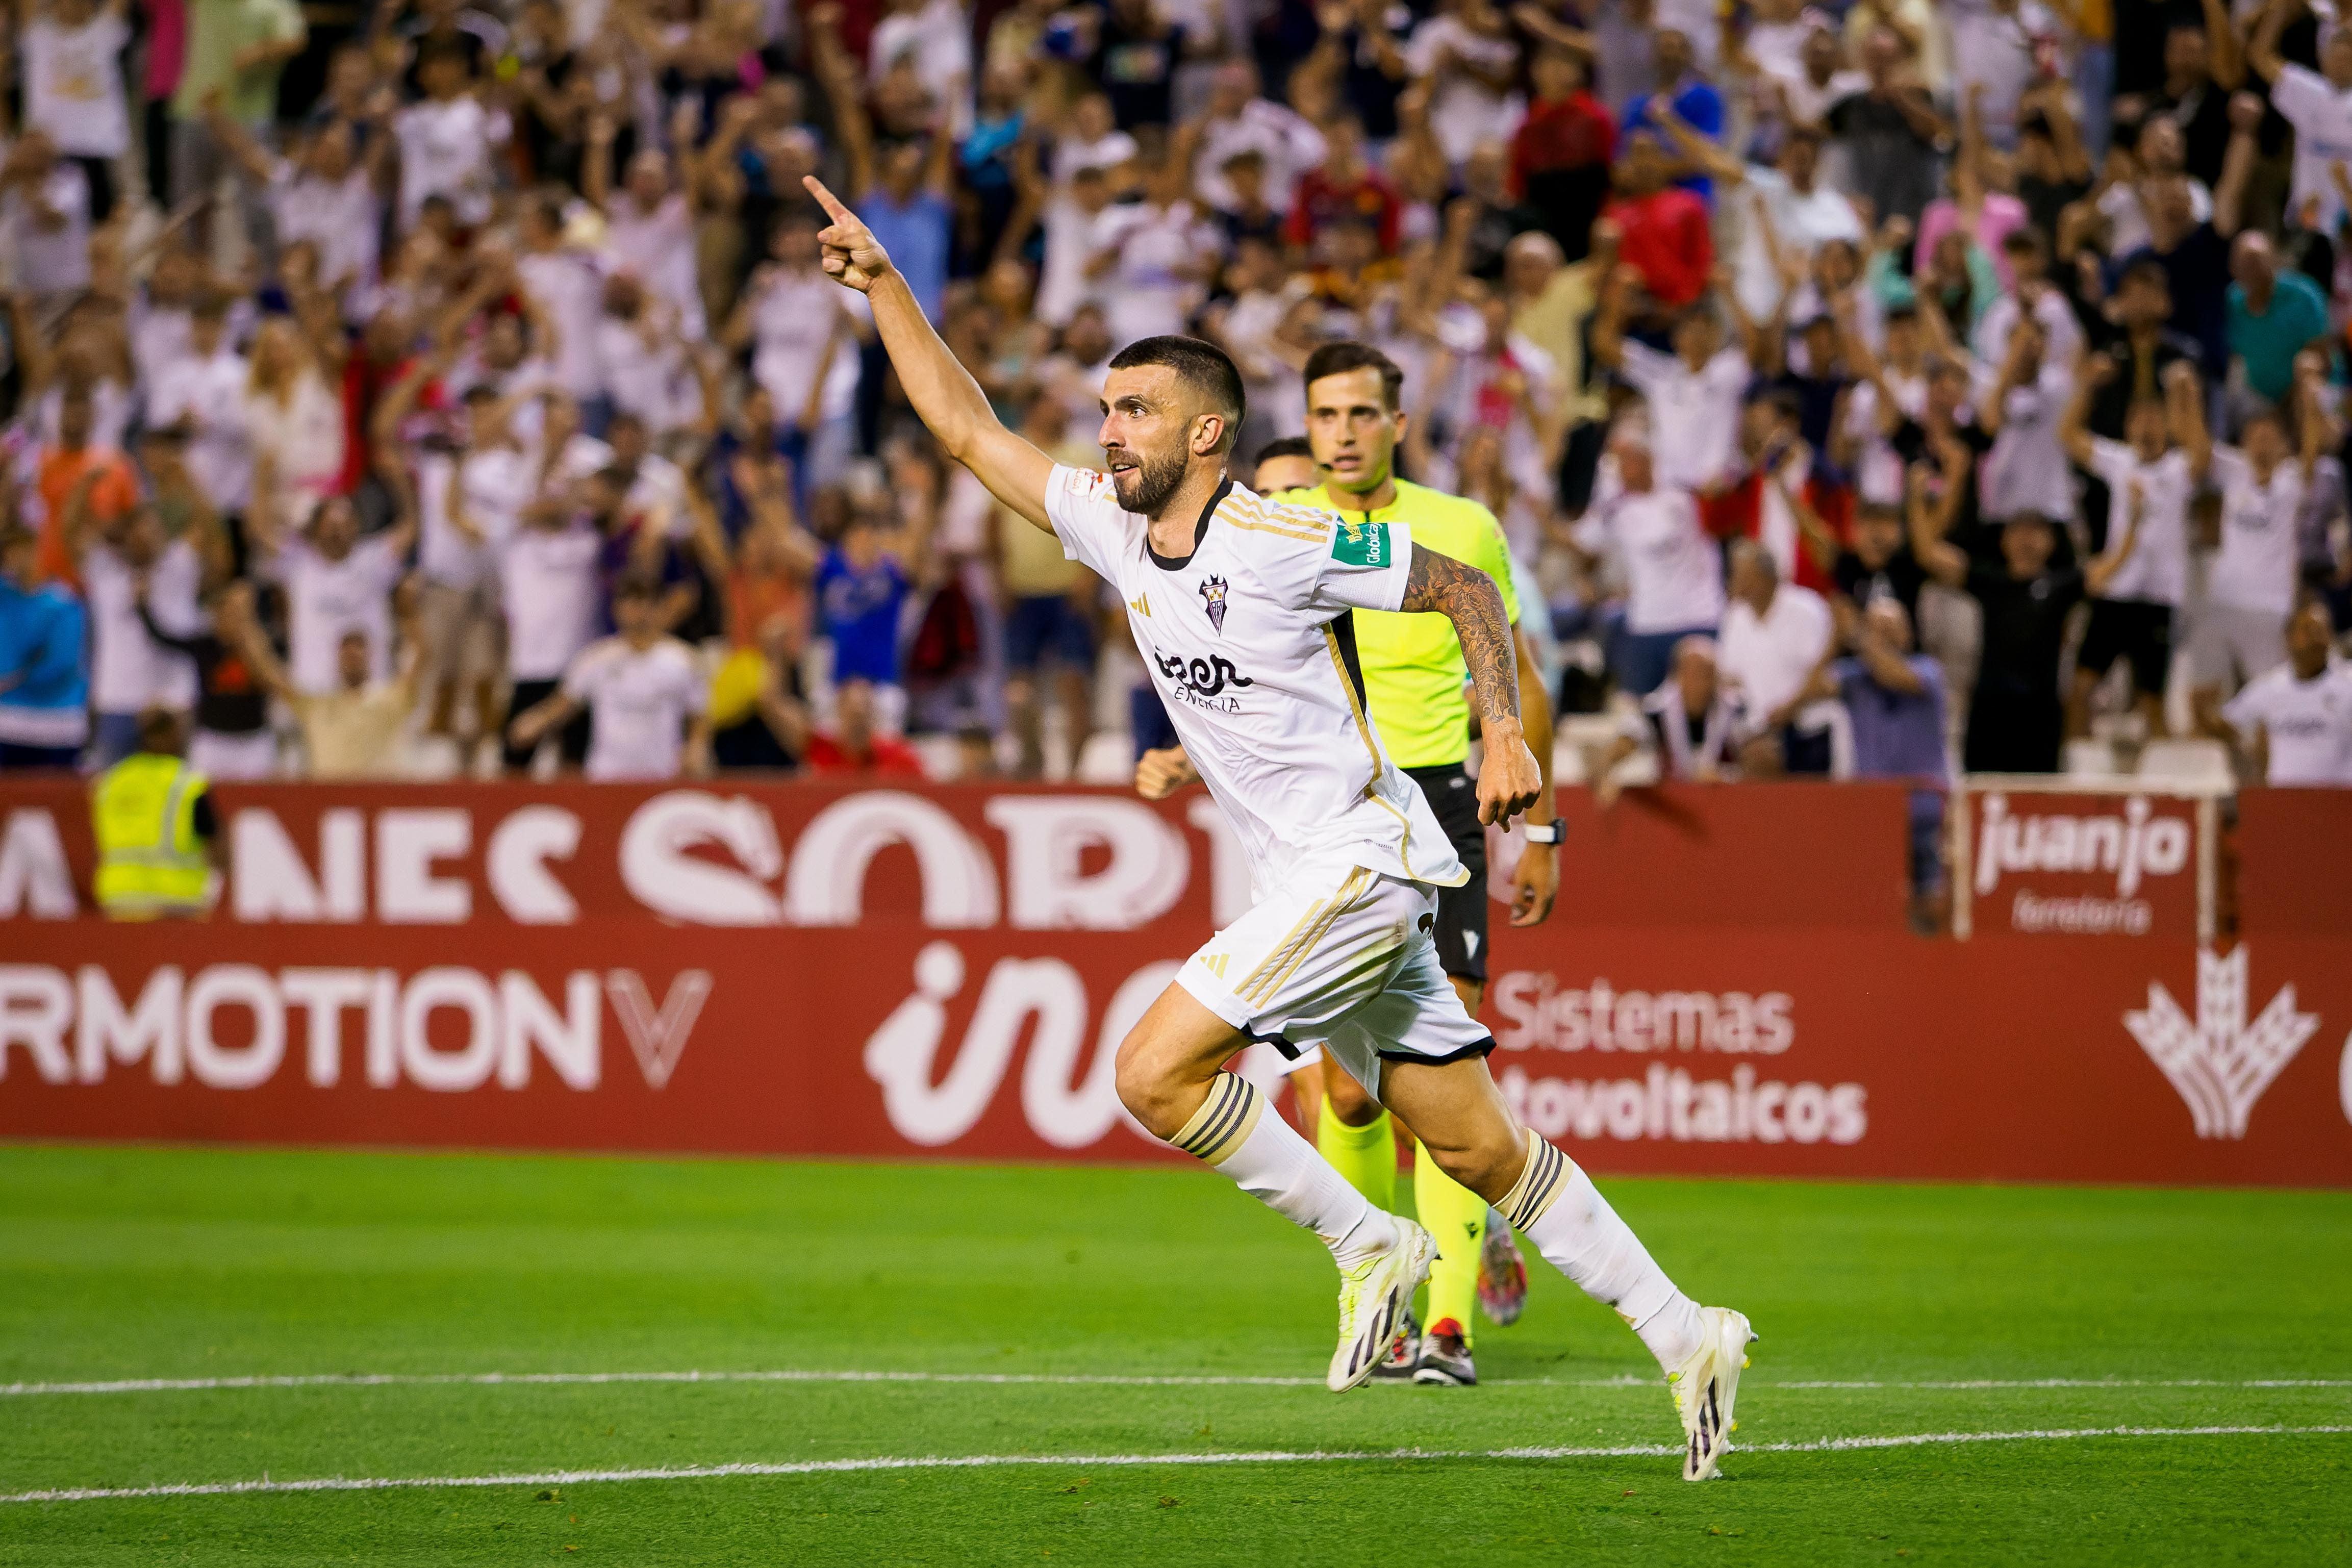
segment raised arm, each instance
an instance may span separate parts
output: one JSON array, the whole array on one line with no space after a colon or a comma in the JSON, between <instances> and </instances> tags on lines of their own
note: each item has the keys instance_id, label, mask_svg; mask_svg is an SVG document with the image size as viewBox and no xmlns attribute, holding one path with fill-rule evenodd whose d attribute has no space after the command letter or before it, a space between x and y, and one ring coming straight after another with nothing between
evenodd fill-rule
<instances>
[{"instance_id":1,"label":"raised arm","mask_svg":"<svg viewBox=\"0 0 2352 1568\"><path fill-rule=\"evenodd\" d=\"M2101 387L2112 381L2116 372L2113 360L2104 353L2086 355L2080 366L2074 389L2061 417L2059 437L2062 447L2076 465L2088 468L2094 452L2093 438L2086 427L2090 406Z\"/></svg>"},{"instance_id":2,"label":"raised arm","mask_svg":"<svg viewBox=\"0 0 2352 1568\"><path fill-rule=\"evenodd\" d=\"M2221 174L2213 193L2212 226L2224 239L2233 237L2242 226L2245 195L2257 153L2256 133L2267 110L2263 100L2252 93L2233 94L2227 111L2232 132L2227 144Z\"/></svg>"},{"instance_id":3,"label":"raised arm","mask_svg":"<svg viewBox=\"0 0 2352 1568\"><path fill-rule=\"evenodd\" d=\"M1931 506L1926 494L1929 476L1925 464L1915 465L1910 471L1906 501L1906 522L1914 557L1930 576L1950 587L1961 587L1967 579L1968 561L1965 553L1945 537L1957 508L1962 477L1956 477L1956 464L1948 452L1944 464L1947 491L1940 506Z\"/></svg>"},{"instance_id":4,"label":"raised arm","mask_svg":"<svg viewBox=\"0 0 2352 1568\"><path fill-rule=\"evenodd\" d=\"M1516 647L1502 595L1492 578L1484 572L1416 544L1412 548L1401 611L1445 614L1456 632L1474 688L1485 748L1478 786L1481 822L1506 823L1538 801L1542 775L1524 737L1517 680Z\"/></svg>"},{"instance_id":5,"label":"raised arm","mask_svg":"<svg viewBox=\"0 0 2352 1568\"><path fill-rule=\"evenodd\" d=\"M2032 336L2039 336L2039 330L2031 316L2021 313L2013 325L2000 371L1994 384L1982 395L1978 410L1978 426L1989 436L1998 436L2003 426L2007 395L2024 382L2023 362Z\"/></svg>"},{"instance_id":6,"label":"raised arm","mask_svg":"<svg viewBox=\"0 0 2352 1568\"><path fill-rule=\"evenodd\" d=\"M225 631L223 641L235 641L235 649L255 679L270 695L291 701L298 693L285 667L257 619L247 614L235 627Z\"/></svg>"},{"instance_id":7,"label":"raised arm","mask_svg":"<svg viewBox=\"0 0 2352 1568\"><path fill-rule=\"evenodd\" d=\"M2246 49L2225 0L2203 0L2202 7L2209 47L2208 69L2214 82L2222 89L2233 91L2242 86L2247 73Z\"/></svg>"},{"instance_id":8,"label":"raised arm","mask_svg":"<svg viewBox=\"0 0 2352 1568\"><path fill-rule=\"evenodd\" d=\"M1001 502L1042 530L1053 532L1044 501L1053 468L1052 458L1005 427L993 413L982 389L933 329L909 289L867 226L817 179L807 175L803 183L832 219L821 235L824 269L843 285L867 295L879 335L910 403L949 456L968 468Z\"/></svg>"},{"instance_id":9,"label":"raised arm","mask_svg":"<svg viewBox=\"0 0 2352 1568\"><path fill-rule=\"evenodd\" d=\"M1654 95L1646 101L1649 120L1664 132L1680 154L1681 162L1692 171L1732 185L1743 184L1747 177L1746 163L1685 121L1664 97Z\"/></svg>"},{"instance_id":10,"label":"raised arm","mask_svg":"<svg viewBox=\"0 0 2352 1568\"><path fill-rule=\"evenodd\" d=\"M222 94L217 89L205 94L202 108L207 129L222 144L233 161L257 183L267 185L273 171L273 161L246 127L226 114L222 108Z\"/></svg>"},{"instance_id":11,"label":"raised arm","mask_svg":"<svg viewBox=\"0 0 2352 1568\"><path fill-rule=\"evenodd\" d=\"M2213 447L2204 416L2201 382L2193 366L2184 361L2168 366L2163 378L2170 432L2188 458L2192 477L2202 485L2211 465Z\"/></svg>"},{"instance_id":12,"label":"raised arm","mask_svg":"<svg viewBox=\"0 0 2352 1568\"><path fill-rule=\"evenodd\" d=\"M2246 63L2267 82L2275 82L2286 64L2278 52L2279 39L2288 21L2304 7L2305 0L2272 0L2261 18L2247 47Z\"/></svg>"},{"instance_id":13,"label":"raised arm","mask_svg":"<svg viewBox=\"0 0 2352 1568\"><path fill-rule=\"evenodd\" d=\"M2307 486L2314 479L2317 463L2326 448L2334 444L2334 422L2327 415L2323 403L2327 390L2325 352L2306 348L2296 355L2294 372L2298 416L2298 459L2304 481Z\"/></svg>"},{"instance_id":14,"label":"raised arm","mask_svg":"<svg viewBox=\"0 0 2352 1568\"><path fill-rule=\"evenodd\" d=\"M2139 539L2146 509L2146 497L2140 486L2136 481L2130 488L2126 500L2127 528L2121 539L2105 552L2090 563L2084 573L2087 588L2094 596L2103 595L2115 575L2118 574L2134 552Z\"/></svg>"},{"instance_id":15,"label":"raised arm","mask_svg":"<svg viewBox=\"0 0 2352 1568\"><path fill-rule=\"evenodd\" d=\"M1621 263L1608 269L1591 335L1591 349L1593 360L1611 371L1622 369L1623 361L1624 327L1630 292L1643 282L1643 274L1630 263ZM1597 237L1601 225L1594 225Z\"/></svg>"},{"instance_id":16,"label":"raised arm","mask_svg":"<svg viewBox=\"0 0 2352 1568\"><path fill-rule=\"evenodd\" d=\"M2069 83L2054 80L2032 93L2050 127L2053 143L2058 157L2062 177L2071 181L2089 181L2093 172L2092 162L2067 102Z\"/></svg>"}]
</instances>

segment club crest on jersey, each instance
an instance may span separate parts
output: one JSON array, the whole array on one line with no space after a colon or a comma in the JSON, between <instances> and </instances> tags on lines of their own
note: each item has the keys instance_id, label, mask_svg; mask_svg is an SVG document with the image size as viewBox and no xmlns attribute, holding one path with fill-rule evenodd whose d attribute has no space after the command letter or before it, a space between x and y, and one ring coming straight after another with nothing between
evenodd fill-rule
<instances>
[{"instance_id":1,"label":"club crest on jersey","mask_svg":"<svg viewBox=\"0 0 2352 1568\"><path fill-rule=\"evenodd\" d=\"M1221 636L1223 622L1226 616L1228 585L1224 577L1213 575L1201 584L1198 590L1204 600L1206 613L1214 630Z\"/></svg>"}]
</instances>

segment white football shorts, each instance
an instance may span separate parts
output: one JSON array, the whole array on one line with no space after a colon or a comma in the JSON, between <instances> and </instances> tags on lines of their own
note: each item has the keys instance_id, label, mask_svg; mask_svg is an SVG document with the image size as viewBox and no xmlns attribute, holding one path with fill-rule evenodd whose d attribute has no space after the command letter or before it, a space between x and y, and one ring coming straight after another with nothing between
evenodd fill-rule
<instances>
[{"instance_id":1,"label":"white football shorts","mask_svg":"<svg viewBox=\"0 0 2352 1568\"><path fill-rule=\"evenodd\" d=\"M1381 1058L1444 1062L1492 1051L1490 1032L1468 1014L1440 964L1433 938L1437 889L1354 866L1302 870L1196 951L1177 977L1189 994L1254 1041L1268 1042L1294 1061L1318 1044L1370 1091L1376 1092Z\"/></svg>"}]
</instances>

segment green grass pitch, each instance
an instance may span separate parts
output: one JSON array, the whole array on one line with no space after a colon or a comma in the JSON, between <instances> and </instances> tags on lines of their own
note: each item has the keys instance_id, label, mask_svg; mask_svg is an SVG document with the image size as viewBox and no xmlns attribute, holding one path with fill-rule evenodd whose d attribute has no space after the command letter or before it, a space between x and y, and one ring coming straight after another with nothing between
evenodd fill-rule
<instances>
[{"instance_id":1,"label":"green grass pitch","mask_svg":"<svg viewBox=\"0 0 2352 1568\"><path fill-rule=\"evenodd\" d=\"M1693 1293L1748 1310L1765 1337L1740 1396L1741 1442L1721 1482L1684 1486L1674 1458L1644 1452L1505 1457L1503 1449L1640 1449L1678 1439L1668 1401L1633 1336L1541 1266L1522 1322L1479 1335L1480 1389L1322 1391L1335 1279L1320 1247L1203 1172L6 1146L0 1163L0 1493L341 1478L495 1484L0 1502L0 1563L1147 1563L1150 1564L2076 1563L2352 1562L2352 1194L1604 1180L1603 1188ZM563 1481L495 1478L974 1456L1046 1462ZM424 1381L449 1374L680 1373L914 1373L899 1377L522 1382ZM26 1385L355 1374L391 1382L76 1392ZM1898 1447L1822 1446L1822 1439L1935 1437ZM1290 1455L1221 1464L1170 1456Z\"/></svg>"}]
</instances>

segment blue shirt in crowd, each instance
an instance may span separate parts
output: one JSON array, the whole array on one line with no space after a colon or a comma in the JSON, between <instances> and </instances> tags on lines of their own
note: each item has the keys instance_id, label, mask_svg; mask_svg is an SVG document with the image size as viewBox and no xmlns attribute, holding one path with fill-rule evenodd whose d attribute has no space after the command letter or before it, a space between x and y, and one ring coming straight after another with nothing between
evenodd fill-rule
<instances>
[{"instance_id":1,"label":"blue shirt in crowd","mask_svg":"<svg viewBox=\"0 0 2352 1568\"><path fill-rule=\"evenodd\" d=\"M1849 714L1853 743L1853 773L1856 777L1904 778L1939 784L1947 780L1945 730L1945 690L1940 669L1933 660L1914 653L1904 660L1925 684L1916 694L1891 689L1874 680L1861 658L1848 658L1835 661L1831 669Z\"/></svg>"},{"instance_id":2,"label":"blue shirt in crowd","mask_svg":"<svg viewBox=\"0 0 2352 1568\"><path fill-rule=\"evenodd\" d=\"M1666 97L1675 114L1702 136L1719 143L1724 132L1725 108L1721 94L1712 84L1693 74ZM1681 158L1680 148L1662 128L1646 123L1647 106L1654 94L1643 94L1630 100L1622 121L1623 134L1643 132L1655 137L1670 159ZM1711 179L1695 174L1675 182L1711 204L1713 190Z\"/></svg>"},{"instance_id":3,"label":"blue shirt in crowd","mask_svg":"<svg viewBox=\"0 0 2352 1568\"><path fill-rule=\"evenodd\" d=\"M49 748L79 746L88 737L88 668L85 657L87 619L82 602L62 584L50 584L27 590L0 577L0 742Z\"/></svg>"},{"instance_id":4,"label":"blue shirt in crowd","mask_svg":"<svg viewBox=\"0 0 2352 1568\"><path fill-rule=\"evenodd\" d=\"M889 685L898 680L898 641L901 612L908 592L908 581L897 562L885 555L860 571L838 546L829 550L817 574L815 586L822 629L835 646L834 679L861 679Z\"/></svg>"},{"instance_id":5,"label":"blue shirt in crowd","mask_svg":"<svg viewBox=\"0 0 2352 1568\"><path fill-rule=\"evenodd\" d=\"M942 319L944 294L948 279L952 210L949 203L927 190L919 191L903 205L894 202L888 193L877 185L858 205L858 213L908 284L929 319L937 325Z\"/></svg>"}]
</instances>

